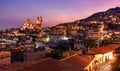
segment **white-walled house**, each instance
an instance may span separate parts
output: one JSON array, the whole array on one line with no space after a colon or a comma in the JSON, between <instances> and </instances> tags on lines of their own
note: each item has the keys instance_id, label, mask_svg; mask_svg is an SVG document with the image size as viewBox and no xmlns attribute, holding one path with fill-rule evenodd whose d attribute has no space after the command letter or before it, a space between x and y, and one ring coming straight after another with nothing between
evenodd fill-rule
<instances>
[{"instance_id":1,"label":"white-walled house","mask_svg":"<svg viewBox=\"0 0 120 71\"><path fill-rule=\"evenodd\" d=\"M66 58L62 59L61 61L71 64L77 67L82 69L83 70L87 71L91 71L95 69L95 66L99 64L110 60L114 60L114 58L113 51L120 46L119 44L114 44L112 45L106 46L106 47L92 48L92 49L88 51L88 55L79 55L75 54Z\"/></svg>"},{"instance_id":2,"label":"white-walled house","mask_svg":"<svg viewBox=\"0 0 120 71\"><path fill-rule=\"evenodd\" d=\"M114 45L109 45L104 47L94 48L93 48L87 52L90 54L94 54L96 59L97 63L102 63L110 60L114 60L114 58L113 51L120 46L119 44L112 44Z\"/></svg>"}]
</instances>

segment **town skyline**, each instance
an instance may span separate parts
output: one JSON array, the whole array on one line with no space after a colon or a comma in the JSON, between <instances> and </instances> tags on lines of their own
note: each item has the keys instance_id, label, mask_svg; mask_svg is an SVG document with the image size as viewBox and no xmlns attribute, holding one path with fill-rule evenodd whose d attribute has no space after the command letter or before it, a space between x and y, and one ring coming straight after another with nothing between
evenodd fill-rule
<instances>
[{"instance_id":1,"label":"town skyline","mask_svg":"<svg viewBox=\"0 0 120 71\"><path fill-rule=\"evenodd\" d=\"M120 71L120 4L120 0L0 0L0 71Z\"/></svg>"},{"instance_id":2,"label":"town skyline","mask_svg":"<svg viewBox=\"0 0 120 71\"><path fill-rule=\"evenodd\" d=\"M41 16L43 17L44 21L43 20L43 25L44 27L56 25L61 23L70 22L74 22L72 21L83 19L90 16L91 15L98 12L105 11L111 8L118 7L120 6L119 3L120 1L118 0L114 1L112 0L106 1L102 0L91 2L94 0L90 1L92 0L81 1L77 0L75 1L71 0L68 2L67 0L63 1L64 0L59 1L53 0L51 2L47 0L36 0L32 1L34 0L29 0L29 2L27 1L19 0L21 1L10 0L12 1L6 0L1 0L0 3L0 8L1 12L0 14L2 17L0 19L0 29L13 28L18 28L23 25L27 18L30 18L34 24L36 21L36 17Z\"/></svg>"}]
</instances>

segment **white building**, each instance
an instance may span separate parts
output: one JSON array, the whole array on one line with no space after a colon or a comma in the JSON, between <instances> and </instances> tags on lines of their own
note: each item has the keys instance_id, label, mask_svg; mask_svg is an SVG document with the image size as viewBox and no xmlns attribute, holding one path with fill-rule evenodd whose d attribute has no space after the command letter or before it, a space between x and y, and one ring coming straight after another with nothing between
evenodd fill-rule
<instances>
[{"instance_id":1,"label":"white building","mask_svg":"<svg viewBox=\"0 0 120 71\"><path fill-rule=\"evenodd\" d=\"M86 39L92 39L96 41L96 44L99 48L100 44L100 43L102 39L102 32L101 32L97 30L88 30L87 33Z\"/></svg>"}]
</instances>

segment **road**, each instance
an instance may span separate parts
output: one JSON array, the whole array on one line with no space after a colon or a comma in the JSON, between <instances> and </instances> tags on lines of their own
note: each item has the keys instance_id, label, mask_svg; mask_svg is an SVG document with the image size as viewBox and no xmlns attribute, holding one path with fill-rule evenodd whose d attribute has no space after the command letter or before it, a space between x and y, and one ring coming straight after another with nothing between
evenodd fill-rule
<instances>
[{"instance_id":1,"label":"road","mask_svg":"<svg viewBox=\"0 0 120 71\"><path fill-rule=\"evenodd\" d=\"M106 62L104 63L99 65L96 71L113 71L111 70L112 66L111 68L112 61L108 61L110 62Z\"/></svg>"}]
</instances>

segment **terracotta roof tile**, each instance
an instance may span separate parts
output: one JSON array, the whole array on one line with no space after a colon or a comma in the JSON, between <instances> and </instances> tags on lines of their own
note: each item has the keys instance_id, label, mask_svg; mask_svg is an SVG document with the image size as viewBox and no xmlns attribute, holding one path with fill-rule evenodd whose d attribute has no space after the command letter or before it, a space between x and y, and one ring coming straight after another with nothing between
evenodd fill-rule
<instances>
[{"instance_id":1,"label":"terracotta roof tile","mask_svg":"<svg viewBox=\"0 0 120 71\"><path fill-rule=\"evenodd\" d=\"M79 55L76 54L68 58L61 60L62 61L73 65L77 67L82 69L83 71L84 69L84 68L90 64L90 63L94 58L94 56L84 55L79 56Z\"/></svg>"},{"instance_id":2,"label":"terracotta roof tile","mask_svg":"<svg viewBox=\"0 0 120 71\"><path fill-rule=\"evenodd\" d=\"M119 44L113 44L115 45L110 45L103 47L96 48L92 48L92 49L88 51L88 53L93 54L103 54L113 51L120 46Z\"/></svg>"},{"instance_id":3,"label":"terracotta roof tile","mask_svg":"<svg viewBox=\"0 0 120 71\"><path fill-rule=\"evenodd\" d=\"M43 59L36 61L33 63L31 61L30 65L29 62L24 62L26 63L19 64L16 66L15 64L11 66L11 69L9 68L4 71L14 71L18 70L23 71L82 71L82 70L74 66L60 61L55 59L50 58L46 58L44 59Z\"/></svg>"}]
</instances>

